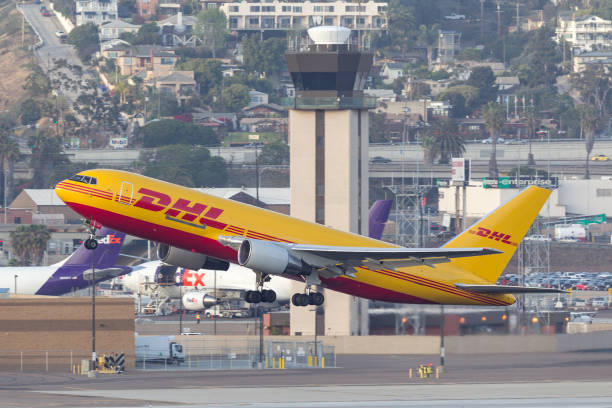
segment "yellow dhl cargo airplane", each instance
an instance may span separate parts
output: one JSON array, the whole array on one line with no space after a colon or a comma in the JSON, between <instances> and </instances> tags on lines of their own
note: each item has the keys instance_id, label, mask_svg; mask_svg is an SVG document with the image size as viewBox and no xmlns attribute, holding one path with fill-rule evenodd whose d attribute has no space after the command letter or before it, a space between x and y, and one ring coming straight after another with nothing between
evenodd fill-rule
<instances>
[{"instance_id":1,"label":"yellow dhl cargo airplane","mask_svg":"<svg viewBox=\"0 0 612 408\"><path fill-rule=\"evenodd\" d=\"M159 242L158 256L166 263L191 269L226 269L231 261L253 269L257 275L257 289L246 293L245 300L252 303L275 301L275 292L263 288L268 275L280 275L305 282L304 292L293 294L292 303L297 306L319 305L324 301L323 294L310 289L319 286L364 298L401 303L482 305L506 306L515 302L511 293L556 291L548 289L500 286L494 284L550 194L548 190L531 186L440 248L405 248L237 202L204 194L191 189L129 172L105 169L84 171L58 184L54 190L64 202L85 218L92 228L102 225L142 238ZM93 235L87 242L90 248L97 245Z\"/></svg>"}]
</instances>

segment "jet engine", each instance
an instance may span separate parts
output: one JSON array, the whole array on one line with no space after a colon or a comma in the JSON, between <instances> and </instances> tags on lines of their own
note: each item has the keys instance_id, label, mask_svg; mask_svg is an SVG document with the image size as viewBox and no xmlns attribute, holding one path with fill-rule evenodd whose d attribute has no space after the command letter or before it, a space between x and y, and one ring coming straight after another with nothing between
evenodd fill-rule
<instances>
[{"instance_id":1,"label":"jet engine","mask_svg":"<svg viewBox=\"0 0 612 408\"><path fill-rule=\"evenodd\" d=\"M293 254L285 247L267 241L252 239L244 239L240 245L238 252L238 263L242 266L248 267L256 271L274 275L288 274L295 275L309 275L311 272L311 266Z\"/></svg>"},{"instance_id":2,"label":"jet engine","mask_svg":"<svg viewBox=\"0 0 612 408\"><path fill-rule=\"evenodd\" d=\"M187 310L194 311L201 311L205 309L218 303L218 300L202 291L191 291L184 294L182 298L183 307Z\"/></svg>"},{"instance_id":3,"label":"jet engine","mask_svg":"<svg viewBox=\"0 0 612 408\"><path fill-rule=\"evenodd\" d=\"M160 243L157 252L158 258L167 264L194 270L204 269L213 270L221 270L225 271L229 269L229 262L221 260L199 253L186 250Z\"/></svg>"}]
</instances>

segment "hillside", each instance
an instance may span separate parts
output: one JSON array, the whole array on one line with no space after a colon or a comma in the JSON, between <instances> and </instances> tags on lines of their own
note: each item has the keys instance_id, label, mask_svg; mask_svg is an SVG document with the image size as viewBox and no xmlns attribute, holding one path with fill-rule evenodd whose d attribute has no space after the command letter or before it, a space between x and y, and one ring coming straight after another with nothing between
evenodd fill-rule
<instances>
[{"instance_id":1,"label":"hillside","mask_svg":"<svg viewBox=\"0 0 612 408\"><path fill-rule=\"evenodd\" d=\"M26 48L36 42L36 37L32 32L28 24L24 24L25 30L24 42L25 47L21 46L22 15L16 8L14 3L9 1L0 1L0 110L16 110L16 106L25 94L23 87L26 78L30 72L26 65L34 61L31 52Z\"/></svg>"}]
</instances>

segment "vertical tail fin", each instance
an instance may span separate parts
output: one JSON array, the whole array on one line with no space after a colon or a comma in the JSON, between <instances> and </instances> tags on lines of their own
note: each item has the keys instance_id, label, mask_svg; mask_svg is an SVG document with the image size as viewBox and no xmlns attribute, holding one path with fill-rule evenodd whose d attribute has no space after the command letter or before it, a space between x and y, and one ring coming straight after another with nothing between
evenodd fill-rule
<instances>
[{"instance_id":1,"label":"vertical tail fin","mask_svg":"<svg viewBox=\"0 0 612 408\"><path fill-rule=\"evenodd\" d=\"M94 250L88 250L82 245L65 261L63 265L68 266L86 266L91 267L92 261L92 257L94 257L94 264L96 269L100 269L109 268L115 266L119 255L120 250L123 244L125 237L124 233L115 231L105 227L103 227L97 231L96 235L101 238L98 239L98 247Z\"/></svg>"},{"instance_id":2,"label":"vertical tail fin","mask_svg":"<svg viewBox=\"0 0 612 408\"><path fill-rule=\"evenodd\" d=\"M550 195L551 191L540 187L530 186L514 198L477 222L445 245L446 248L458 248L481 247L496 248L504 253L482 257L452 259L453 264L473 273L489 282L494 283L499 277Z\"/></svg>"},{"instance_id":3,"label":"vertical tail fin","mask_svg":"<svg viewBox=\"0 0 612 408\"><path fill-rule=\"evenodd\" d=\"M376 200L372 206L369 213L369 237L380 240L391 209L392 204L392 200Z\"/></svg>"}]
</instances>

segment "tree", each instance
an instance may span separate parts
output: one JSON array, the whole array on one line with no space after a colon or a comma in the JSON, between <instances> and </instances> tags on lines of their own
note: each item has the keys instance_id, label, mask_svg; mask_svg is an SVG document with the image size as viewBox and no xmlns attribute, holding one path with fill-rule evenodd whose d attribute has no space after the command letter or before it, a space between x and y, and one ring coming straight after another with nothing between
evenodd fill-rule
<instances>
[{"instance_id":1,"label":"tree","mask_svg":"<svg viewBox=\"0 0 612 408\"><path fill-rule=\"evenodd\" d=\"M598 120L597 109L591 105L585 104L577 106L581 119L581 126L584 134L585 142L586 155L585 174L584 179L590 179L589 159L595 142L595 133L598 127Z\"/></svg>"},{"instance_id":2,"label":"tree","mask_svg":"<svg viewBox=\"0 0 612 408\"><path fill-rule=\"evenodd\" d=\"M261 153L258 158L261 164L277 165L288 164L289 162L289 147L287 144L280 142L276 142L274 143L269 143L264 145L262 149Z\"/></svg>"},{"instance_id":3,"label":"tree","mask_svg":"<svg viewBox=\"0 0 612 408\"><path fill-rule=\"evenodd\" d=\"M233 84L228 87L224 88L222 93L225 107L226 106L228 111L233 112L238 112L249 103L250 99L249 94L249 90L247 86L240 84Z\"/></svg>"},{"instance_id":4,"label":"tree","mask_svg":"<svg viewBox=\"0 0 612 408\"><path fill-rule=\"evenodd\" d=\"M518 75L522 84L532 88L541 85L551 86L556 82L556 77L559 73L558 63L561 61L561 55L558 46L552 39L555 32L548 28L544 27L534 32L524 48L522 54L518 59L520 63Z\"/></svg>"},{"instance_id":5,"label":"tree","mask_svg":"<svg viewBox=\"0 0 612 408\"><path fill-rule=\"evenodd\" d=\"M74 45L77 50L79 57L82 61L88 61L94 53L98 51L99 47L99 42L98 27L92 23L88 23L76 27L67 35L67 43Z\"/></svg>"},{"instance_id":6,"label":"tree","mask_svg":"<svg viewBox=\"0 0 612 408\"><path fill-rule=\"evenodd\" d=\"M371 111L369 113L369 135L370 143L382 143L387 141L384 134L384 126L386 115L385 113L378 113Z\"/></svg>"},{"instance_id":7,"label":"tree","mask_svg":"<svg viewBox=\"0 0 612 408\"><path fill-rule=\"evenodd\" d=\"M33 225L24 225L20 226L9 234L11 246L19 259L21 265L31 265L32 263L39 265L42 261L48 242L51 237L50 231L43 225L31 224Z\"/></svg>"},{"instance_id":8,"label":"tree","mask_svg":"<svg viewBox=\"0 0 612 408\"><path fill-rule=\"evenodd\" d=\"M505 113L501 105L494 102L489 102L483 109L483 117L491 136L492 146L489 163L489 177L494 178L498 178L498 170L496 158L496 145L505 121Z\"/></svg>"},{"instance_id":9,"label":"tree","mask_svg":"<svg viewBox=\"0 0 612 408\"><path fill-rule=\"evenodd\" d=\"M201 95L209 97L209 104L212 98L209 93L218 87L219 87L223 79L222 68L221 70L222 64L220 61L212 59L193 58L179 64L179 69L184 70L193 70L195 79L199 85L200 93Z\"/></svg>"},{"instance_id":10,"label":"tree","mask_svg":"<svg viewBox=\"0 0 612 408\"><path fill-rule=\"evenodd\" d=\"M435 24L430 27L423 25L419 26L419 31L418 35L417 40L421 45L427 48L427 53L428 65L431 66L433 58L433 50L436 46L438 41L439 32L439 28L440 28L438 24Z\"/></svg>"},{"instance_id":11,"label":"tree","mask_svg":"<svg viewBox=\"0 0 612 408\"><path fill-rule=\"evenodd\" d=\"M225 48L226 38L228 33L227 28L227 19L224 13L217 8L213 8L204 10L198 13L196 25L194 31L196 35L200 38L204 47L212 51L213 58L216 58L216 51Z\"/></svg>"},{"instance_id":12,"label":"tree","mask_svg":"<svg viewBox=\"0 0 612 408\"><path fill-rule=\"evenodd\" d=\"M161 37L159 33L159 28L156 23L152 22L141 25L136 34L131 36L126 36L126 41L130 42L133 45L140 45L161 44Z\"/></svg>"},{"instance_id":13,"label":"tree","mask_svg":"<svg viewBox=\"0 0 612 408\"><path fill-rule=\"evenodd\" d=\"M610 78L612 75L612 66L601 64L589 64L584 70L572 76L572 85L580 94L582 101L595 107L597 111L598 116L603 117L608 111L612 112L612 81Z\"/></svg>"},{"instance_id":14,"label":"tree","mask_svg":"<svg viewBox=\"0 0 612 408\"><path fill-rule=\"evenodd\" d=\"M62 151L62 147L61 138L50 136L38 130L34 135L30 137L28 143L31 149L31 154L30 165L33 170L32 188L51 188L54 171L56 166L66 163L68 161Z\"/></svg>"},{"instance_id":15,"label":"tree","mask_svg":"<svg viewBox=\"0 0 612 408\"><path fill-rule=\"evenodd\" d=\"M211 146L218 145L219 142L217 137L211 129L206 127L184 122L174 119L166 119L158 121L150 122L142 128L144 139L144 147L158 147L166 145L198 145Z\"/></svg>"},{"instance_id":16,"label":"tree","mask_svg":"<svg viewBox=\"0 0 612 408\"><path fill-rule=\"evenodd\" d=\"M144 175L191 187L222 187L227 185L227 170L225 162L220 156L211 157L209 150L202 146L171 145L158 148L154 151L143 151L138 164Z\"/></svg>"},{"instance_id":17,"label":"tree","mask_svg":"<svg viewBox=\"0 0 612 408\"><path fill-rule=\"evenodd\" d=\"M452 119L443 119L436 122L427 132L423 140L423 146L426 150L427 160L431 163L438 157L440 164L448 164L451 157L460 157L465 151L465 142L462 136L459 134L457 122Z\"/></svg>"},{"instance_id":18,"label":"tree","mask_svg":"<svg viewBox=\"0 0 612 408\"><path fill-rule=\"evenodd\" d=\"M41 109L39 103L33 99L30 98L23 101L20 108L21 112L21 123L25 125L31 125L37 122L41 117Z\"/></svg>"},{"instance_id":19,"label":"tree","mask_svg":"<svg viewBox=\"0 0 612 408\"><path fill-rule=\"evenodd\" d=\"M497 90L495 87L495 76L491 68L487 66L474 67L466 83L468 85L477 88L479 97L478 104L481 105L494 100L496 96Z\"/></svg>"},{"instance_id":20,"label":"tree","mask_svg":"<svg viewBox=\"0 0 612 408\"><path fill-rule=\"evenodd\" d=\"M414 33L417 25L414 7L409 4L409 2L402 0L390 0L388 4L389 36L394 46L400 49L403 55L407 53L409 46L414 40Z\"/></svg>"},{"instance_id":21,"label":"tree","mask_svg":"<svg viewBox=\"0 0 612 408\"><path fill-rule=\"evenodd\" d=\"M6 178L6 191L2 193L6 195L6 203L13 199L13 188L14 170L15 164L21 157L18 143L12 138L10 132L2 132L0 135L0 164L1 166L3 179Z\"/></svg>"},{"instance_id":22,"label":"tree","mask_svg":"<svg viewBox=\"0 0 612 408\"><path fill-rule=\"evenodd\" d=\"M278 74L283 66L278 62L283 60L286 49L286 41L278 38L270 38L264 41L260 41L258 36L254 35L248 37L244 37L242 42L243 46L244 64L245 70L250 73L267 74Z\"/></svg>"}]
</instances>

